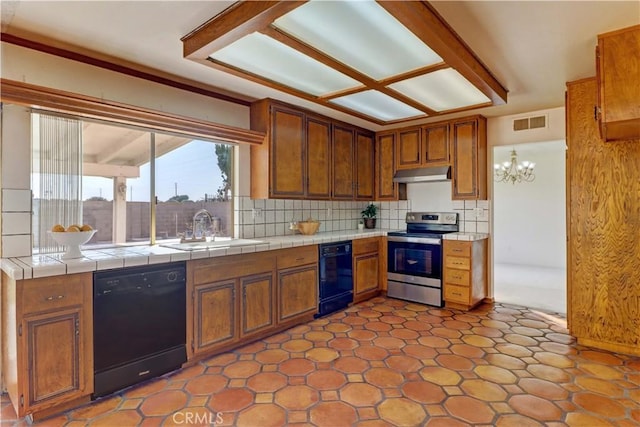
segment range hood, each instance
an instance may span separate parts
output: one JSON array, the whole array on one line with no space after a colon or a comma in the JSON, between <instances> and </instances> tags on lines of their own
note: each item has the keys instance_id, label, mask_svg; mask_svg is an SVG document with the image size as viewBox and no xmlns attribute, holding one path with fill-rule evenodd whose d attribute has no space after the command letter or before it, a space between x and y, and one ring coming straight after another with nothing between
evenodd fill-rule
<instances>
[{"instance_id":1,"label":"range hood","mask_svg":"<svg viewBox=\"0 0 640 427\"><path fill-rule=\"evenodd\" d=\"M439 182L451 180L451 170L450 166L443 166L441 167L428 167L416 169L410 169L398 170L395 175L393 181L401 183L430 182Z\"/></svg>"}]
</instances>

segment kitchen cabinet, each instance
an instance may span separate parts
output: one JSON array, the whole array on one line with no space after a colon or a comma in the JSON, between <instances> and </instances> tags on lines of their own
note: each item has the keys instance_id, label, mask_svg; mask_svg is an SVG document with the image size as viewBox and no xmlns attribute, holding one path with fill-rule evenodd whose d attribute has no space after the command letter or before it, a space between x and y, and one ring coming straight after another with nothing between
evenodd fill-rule
<instances>
[{"instance_id":1,"label":"kitchen cabinet","mask_svg":"<svg viewBox=\"0 0 640 427\"><path fill-rule=\"evenodd\" d=\"M397 139L396 170L407 169L420 167L422 162L421 135L422 135L420 127L412 127L414 128L402 129L397 132Z\"/></svg>"},{"instance_id":2,"label":"kitchen cabinet","mask_svg":"<svg viewBox=\"0 0 640 427\"><path fill-rule=\"evenodd\" d=\"M449 122L443 122L422 127L422 166L444 166L449 165L450 161L449 156Z\"/></svg>"},{"instance_id":3,"label":"kitchen cabinet","mask_svg":"<svg viewBox=\"0 0 640 427\"><path fill-rule=\"evenodd\" d=\"M486 297L487 287L487 239L473 241L443 240L444 257L443 262L444 268L443 277L444 299L447 307L469 310L479 304Z\"/></svg>"},{"instance_id":4,"label":"kitchen cabinet","mask_svg":"<svg viewBox=\"0 0 640 427\"><path fill-rule=\"evenodd\" d=\"M331 141L331 122L315 116L306 116L306 130L307 140L306 147L307 169L307 180L306 197L315 200L327 200L331 198L331 186L332 182L331 175L332 160L331 156L332 152Z\"/></svg>"},{"instance_id":5,"label":"kitchen cabinet","mask_svg":"<svg viewBox=\"0 0 640 427\"><path fill-rule=\"evenodd\" d=\"M380 278L382 273L380 255L380 238L375 237L353 240L352 245L354 293L353 302L356 303L369 299L375 296L380 292L381 284Z\"/></svg>"},{"instance_id":6,"label":"kitchen cabinet","mask_svg":"<svg viewBox=\"0 0 640 427\"><path fill-rule=\"evenodd\" d=\"M187 335L188 358L201 356L228 349L268 332L275 327L275 312L274 308L275 290L273 285L275 270L275 256L269 252L264 252L190 261L188 265L187 289L192 298L188 304L187 311L189 317Z\"/></svg>"},{"instance_id":7,"label":"kitchen cabinet","mask_svg":"<svg viewBox=\"0 0 640 427\"><path fill-rule=\"evenodd\" d=\"M364 133L360 131L356 131L356 160L355 164L356 172L356 189L355 200L374 200L375 158L375 146L374 135L370 133Z\"/></svg>"},{"instance_id":8,"label":"kitchen cabinet","mask_svg":"<svg viewBox=\"0 0 640 427\"><path fill-rule=\"evenodd\" d=\"M387 133L376 133L376 148L375 153L376 157L375 168L375 185L376 189L375 200L398 200L398 184L393 182L395 171L395 158L396 132L389 132Z\"/></svg>"},{"instance_id":9,"label":"kitchen cabinet","mask_svg":"<svg viewBox=\"0 0 640 427\"><path fill-rule=\"evenodd\" d=\"M64 408L88 401L93 390L92 275L88 273L15 281L3 274L2 302L3 306L4 365L3 369L6 387L19 417L29 416L35 419L47 416L58 408Z\"/></svg>"},{"instance_id":10,"label":"kitchen cabinet","mask_svg":"<svg viewBox=\"0 0 640 427\"><path fill-rule=\"evenodd\" d=\"M245 338L275 326L274 293L273 274L270 268L268 271L258 274L241 277L239 280L242 296L241 304L242 326L240 338Z\"/></svg>"},{"instance_id":11,"label":"kitchen cabinet","mask_svg":"<svg viewBox=\"0 0 640 427\"><path fill-rule=\"evenodd\" d=\"M632 27L598 35L598 45L596 51L596 74L598 86L598 94L596 115L599 123L600 135L606 141L615 141L635 139L640 139L640 24Z\"/></svg>"},{"instance_id":12,"label":"kitchen cabinet","mask_svg":"<svg viewBox=\"0 0 640 427\"><path fill-rule=\"evenodd\" d=\"M640 240L638 236L638 214L640 207L640 138L613 144L605 142L600 136L593 112L598 90L596 78L567 83L566 111L567 151L566 163L567 207L567 317L569 331L581 345L640 356L640 329L637 324L640 306Z\"/></svg>"},{"instance_id":13,"label":"kitchen cabinet","mask_svg":"<svg viewBox=\"0 0 640 427\"><path fill-rule=\"evenodd\" d=\"M450 123L450 133L452 160L452 200L484 200L487 196L487 171L486 167L487 159L486 124L486 118L479 116L474 116L455 120Z\"/></svg>"},{"instance_id":14,"label":"kitchen cabinet","mask_svg":"<svg viewBox=\"0 0 640 427\"><path fill-rule=\"evenodd\" d=\"M355 183L354 178L355 164L354 160L355 150L354 130L349 127L333 125L333 172L332 176L333 180L332 188L333 188L332 198L335 200L353 200L355 197Z\"/></svg>"},{"instance_id":15,"label":"kitchen cabinet","mask_svg":"<svg viewBox=\"0 0 640 427\"><path fill-rule=\"evenodd\" d=\"M318 249L316 245L280 250L277 255L278 311L278 322L281 324L285 323L298 322L306 317L312 316L317 313L318 305Z\"/></svg>"}]
</instances>

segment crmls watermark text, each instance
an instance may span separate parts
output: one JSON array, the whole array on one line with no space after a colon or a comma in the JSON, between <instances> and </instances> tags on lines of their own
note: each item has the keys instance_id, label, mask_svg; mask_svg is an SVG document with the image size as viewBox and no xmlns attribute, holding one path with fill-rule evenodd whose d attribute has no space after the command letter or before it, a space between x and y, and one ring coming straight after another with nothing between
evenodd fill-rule
<instances>
[{"instance_id":1,"label":"crmls watermark text","mask_svg":"<svg viewBox=\"0 0 640 427\"><path fill-rule=\"evenodd\" d=\"M207 424L212 426L221 425L223 422L223 415L220 411L215 413L211 412L181 411L180 411L173 414L172 418L174 423L178 425L203 425Z\"/></svg>"}]
</instances>

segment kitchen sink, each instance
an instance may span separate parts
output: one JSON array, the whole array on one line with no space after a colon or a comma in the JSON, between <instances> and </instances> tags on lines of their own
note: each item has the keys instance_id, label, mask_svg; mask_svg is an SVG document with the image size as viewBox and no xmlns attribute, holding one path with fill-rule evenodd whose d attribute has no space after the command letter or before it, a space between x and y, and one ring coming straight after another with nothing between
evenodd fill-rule
<instances>
[{"instance_id":1,"label":"kitchen sink","mask_svg":"<svg viewBox=\"0 0 640 427\"><path fill-rule=\"evenodd\" d=\"M174 243L160 244L160 246L175 249L187 251L210 249L217 249L261 244L266 242L257 240L225 237L216 237L214 241L204 241L194 242Z\"/></svg>"}]
</instances>

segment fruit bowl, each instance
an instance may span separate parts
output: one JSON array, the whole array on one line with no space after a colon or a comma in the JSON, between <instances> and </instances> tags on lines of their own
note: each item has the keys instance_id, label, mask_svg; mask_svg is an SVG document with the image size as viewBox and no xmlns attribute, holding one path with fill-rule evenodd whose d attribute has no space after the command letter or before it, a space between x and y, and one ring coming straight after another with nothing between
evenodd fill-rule
<instances>
[{"instance_id":1,"label":"fruit bowl","mask_svg":"<svg viewBox=\"0 0 640 427\"><path fill-rule=\"evenodd\" d=\"M298 221L297 224L298 230L301 234L306 235L312 235L316 233L320 225L320 221L312 220L310 219L306 221Z\"/></svg>"},{"instance_id":2,"label":"fruit bowl","mask_svg":"<svg viewBox=\"0 0 640 427\"><path fill-rule=\"evenodd\" d=\"M66 251L62 256L62 260L71 259L82 258L83 256L79 246L88 242L98 230L89 230L91 231L67 232L59 232L47 231L57 243L66 247Z\"/></svg>"}]
</instances>

